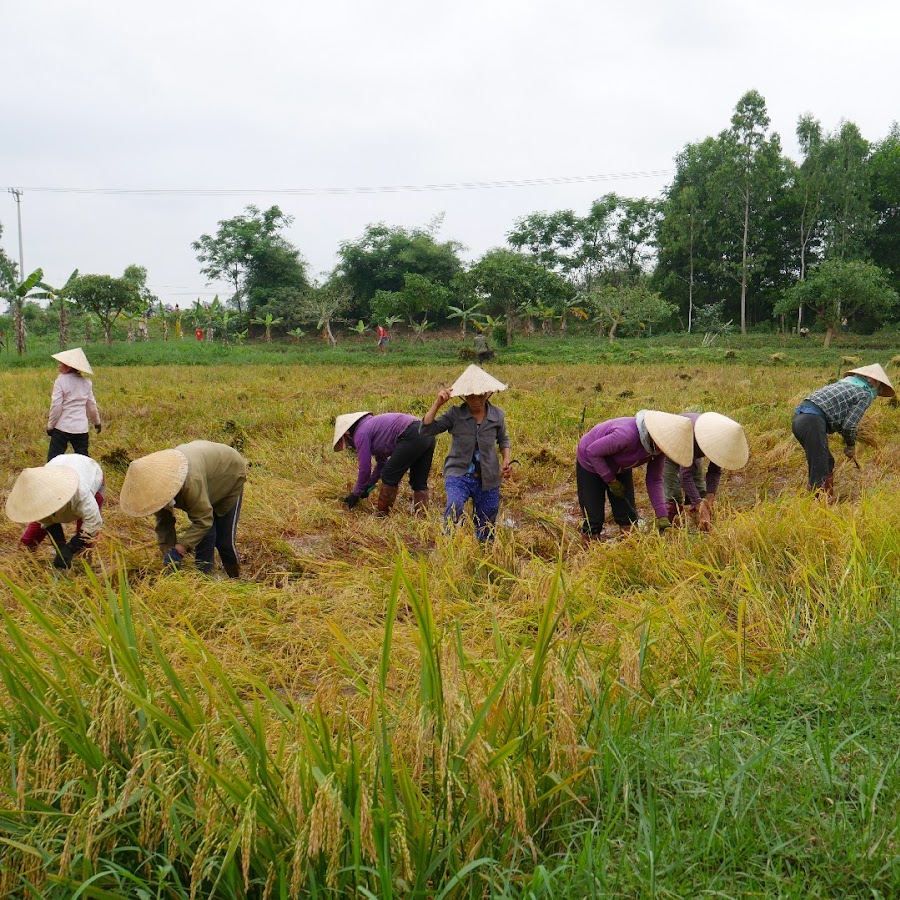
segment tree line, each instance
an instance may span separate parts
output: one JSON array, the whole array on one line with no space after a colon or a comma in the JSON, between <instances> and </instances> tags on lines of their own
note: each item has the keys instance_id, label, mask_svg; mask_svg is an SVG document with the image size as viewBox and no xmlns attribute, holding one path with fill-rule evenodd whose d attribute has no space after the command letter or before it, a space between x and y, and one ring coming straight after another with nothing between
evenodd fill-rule
<instances>
[{"instance_id":1,"label":"tree line","mask_svg":"<svg viewBox=\"0 0 900 900\"><path fill-rule=\"evenodd\" d=\"M458 324L463 338L470 326L500 331L510 343L515 329L565 332L571 321L614 339L618 332L641 333L653 326L689 331L761 326L800 330L819 322L827 344L839 327L871 330L893 321L900 291L900 128L895 124L883 140L871 144L849 120L830 133L811 115L800 116L796 130L801 160L793 161L782 152L779 134L772 132L764 98L752 89L739 99L728 126L717 135L688 145L675 157L675 177L659 198L625 198L611 192L594 201L584 215L567 209L535 212L514 222L502 245L466 265L461 242L440 239L441 217L418 229L370 223L359 238L340 243L337 266L321 281L312 280L301 252L284 235L294 220L276 205L264 210L249 206L191 244L206 279L231 285L231 297L191 309L193 320L239 338L255 325L270 339L273 328L300 337L311 327L336 344L336 322L360 332L377 324L405 324L417 338L435 325ZM108 340L117 317L133 315L157 301L146 287L146 270L133 265L120 277L75 274L58 289L44 284L39 270L19 282L14 264L0 252L0 288L15 314L28 298L49 298L64 313L67 299L84 314L96 316Z\"/></svg>"}]
</instances>

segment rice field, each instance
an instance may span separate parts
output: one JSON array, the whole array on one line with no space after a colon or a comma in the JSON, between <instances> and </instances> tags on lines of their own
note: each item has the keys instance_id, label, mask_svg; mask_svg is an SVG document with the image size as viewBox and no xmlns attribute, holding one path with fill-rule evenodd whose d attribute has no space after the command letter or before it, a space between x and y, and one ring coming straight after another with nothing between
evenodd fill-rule
<instances>
[{"instance_id":1,"label":"rice field","mask_svg":"<svg viewBox=\"0 0 900 900\"><path fill-rule=\"evenodd\" d=\"M785 655L814 647L835 629L872 621L896 595L900 526L898 409L879 399L863 419L858 471L837 453L836 504L825 508L805 491L805 458L790 433L790 412L803 395L835 378L835 367L700 365L496 365L489 370L511 388L493 399L505 409L517 466L503 488L497 540L479 547L469 527L443 534L441 465L449 438L438 438L429 515L415 518L405 486L389 519L376 518L371 500L349 511L339 502L355 481L355 460L330 448L334 417L353 410L423 412L462 366L390 366L390 360L369 366L193 366L104 368L93 379L105 427L90 443L108 478L104 531L90 567L59 578L45 548L34 554L16 548L20 527L2 520L3 712L0 889L11 895L217 897L526 895L527 874L567 849L567 825L598 814L595 800L599 749L658 710L742 689L779 667ZM638 502L649 521L643 533L582 546L574 482L574 444L593 423L647 407L676 412L689 406L719 411L743 423L752 449L746 469L723 476L711 535L682 528L657 537L638 476ZM190 571L162 575L151 520L127 519L115 502L129 459L197 438L232 444L252 462L238 535L245 578L235 582ZM46 459L44 427L53 370L0 372L3 500L19 469Z\"/></svg>"}]
</instances>

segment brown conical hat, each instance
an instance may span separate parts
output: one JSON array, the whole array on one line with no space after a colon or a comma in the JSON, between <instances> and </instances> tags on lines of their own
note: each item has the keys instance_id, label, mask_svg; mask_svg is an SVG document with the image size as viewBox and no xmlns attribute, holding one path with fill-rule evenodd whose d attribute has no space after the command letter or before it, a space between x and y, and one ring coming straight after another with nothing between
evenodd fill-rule
<instances>
[{"instance_id":1,"label":"brown conical hat","mask_svg":"<svg viewBox=\"0 0 900 900\"><path fill-rule=\"evenodd\" d=\"M700 415L694 425L694 435L697 443L707 458L722 469L734 470L742 468L749 458L749 446L742 426L734 420L715 412L707 412Z\"/></svg>"},{"instance_id":2,"label":"brown conical hat","mask_svg":"<svg viewBox=\"0 0 900 900\"><path fill-rule=\"evenodd\" d=\"M471 364L454 383L451 388L451 396L467 396L489 394L494 392L506 390L508 386L500 382L477 365Z\"/></svg>"},{"instance_id":3,"label":"brown conical hat","mask_svg":"<svg viewBox=\"0 0 900 900\"><path fill-rule=\"evenodd\" d=\"M20 473L7 499L6 512L11 521L22 523L38 522L48 518L63 508L72 498L78 489L79 477L74 469L64 466L27 468Z\"/></svg>"},{"instance_id":4,"label":"brown conical hat","mask_svg":"<svg viewBox=\"0 0 900 900\"><path fill-rule=\"evenodd\" d=\"M338 444L341 439L350 429L355 423L367 415L371 415L369 411L359 411L359 412L337 415L335 422L335 428L333 442L333 450L339 451Z\"/></svg>"},{"instance_id":5,"label":"brown conical hat","mask_svg":"<svg viewBox=\"0 0 900 900\"><path fill-rule=\"evenodd\" d=\"M682 466L690 466L693 461L693 430L691 421L686 417L654 410L644 410L644 422L652 440L667 457Z\"/></svg>"},{"instance_id":6,"label":"brown conical hat","mask_svg":"<svg viewBox=\"0 0 900 900\"><path fill-rule=\"evenodd\" d=\"M133 461L129 466L120 492L119 505L128 516L137 517L145 516L163 509L176 495L184 483L188 470L188 459L182 452L174 449L168 449L153 453Z\"/></svg>"},{"instance_id":7,"label":"brown conical hat","mask_svg":"<svg viewBox=\"0 0 900 900\"><path fill-rule=\"evenodd\" d=\"M92 369L83 350L79 347L53 354L52 358L78 371L89 375L93 374Z\"/></svg>"},{"instance_id":8,"label":"brown conical hat","mask_svg":"<svg viewBox=\"0 0 900 900\"><path fill-rule=\"evenodd\" d=\"M895 391L889 378L882 366L876 363L866 366L849 370L844 373L846 377L853 374L871 378L879 382L878 394L883 397L891 397L895 396Z\"/></svg>"}]
</instances>

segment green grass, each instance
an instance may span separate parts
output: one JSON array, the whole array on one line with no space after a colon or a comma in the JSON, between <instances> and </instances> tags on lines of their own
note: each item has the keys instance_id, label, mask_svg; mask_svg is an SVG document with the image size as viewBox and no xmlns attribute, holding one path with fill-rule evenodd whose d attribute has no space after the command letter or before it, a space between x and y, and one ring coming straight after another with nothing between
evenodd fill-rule
<instances>
[{"instance_id":1,"label":"green grass","mask_svg":"<svg viewBox=\"0 0 900 900\"><path fill-rule=\"evenodd\" d=\"M712 347L702 347L700 335L668 334L646 338L620 338L612 344L595 334L578 332L564 338L557 335L516 336L511 347L496 342L497 359L488 366L510 364L639 364L643 363L757 365L779 368L803 366L833 366L837 373L844 355L865 355L865 361L887 361L900 350L900 333L882 332L872 336L840 335L827 351L818 340L771 334L732 335L718 339ZM84 345L93 366L174 365L336 365L388 367L434 364L459 365L461 349L471 347L471 336L463 343L457 331L429 334L424 342L414 343L408 338L398 338L391 342L389 354L380 355L369 337L345 336L335 348L312 336L295 343L279 339L270 344L256 340L242 345L198 342L190 334L180 341L155 339L132 343L119 339L108 348L102 341ZM48 356L59 349L53 335L30 339L28 355L20 358L13 351L0 353L0 370L46 366ZM78 336L74 333L70 344L79 345Z\"/></svg>"},{"instance_id":2,"label":"green grass","mask_svg":"<svg viewBox=\"0 0 900 900\"><path fill-rule=\"evenodd\" d=\"M562 897L656 896L665 897L723 896L808 897L894 897L900 890L900 709L897 686L900 661L900 598L895 592L879 615L866 625L838 630L813 650L786 655L775 670L737 695L710 695L701 703L662 702L625 734L612 732L598 748L588 815L567 833L572 849L560 858L544 860L541 873L529 872L533 896ZM509 890L509 896L523 896L523 890Z\"/></svg>"}]
</instances>

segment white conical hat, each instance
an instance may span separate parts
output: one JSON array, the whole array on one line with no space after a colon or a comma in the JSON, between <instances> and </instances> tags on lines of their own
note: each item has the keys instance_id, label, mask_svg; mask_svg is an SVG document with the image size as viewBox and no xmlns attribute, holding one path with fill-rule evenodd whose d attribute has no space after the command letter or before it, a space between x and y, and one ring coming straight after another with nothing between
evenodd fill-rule
<instances>
[{"instance_id":1,"label":"white conical hat","mask_svg":"<svg viewBox=\"0 0 900 900\"><path fill-rule=\"evenodd\" d=\"M884 397L894 397L895 391L889 378L882 366L878 363L850 370L845 372L845 376L853 374L872 378L880 383L878 394Z\"/></svg>"},{"instance_id":2,"label":"white conical hat","mask_svg":"<svg viewBox=\"0 0 900 900\"><path fill-rule=\"evenodd\" d=\"M338 444L343 436L347 433L354 424L366 415L370 415L370 411L359 411L359 412L337 415L335 423L335 428L333 442L333 450L338 451Z\"/></svg>"},{"instance_id":3,"label":"white conical hat","mask_svg":"<svg viewBox=\"0 0 900 900\"><path fill-rule=\"evenodd\" d=\"M686 417L654 410L644 410L644 422L652 440L667 457L682 466L690 466L693 461L693 430L691 421Z\"/></svg>"},{"instance_id":4,"label":"white conical hat","mask_svg":"<svg viewBox=\"0 0 900 900\"><path fill-rule=\"evenodd\" d=\"M734 470L742 468L747 462L749 455L749 446L742 426L734 420L715 412L707 412L700 415L694 425L694 435L697 443L707 458L722 469Z\"/></svg>"},{"instance_id":5,"label":"white conical hat","mask_svg":"<svg viewBox=\"0 0 900 900\"><path fill-rule=\"evenodd\" d=\"M79 347L53 354L52 358L78 371L89 375L93 374L92 369L83 350Z\"/></svg>"},{"instance_id":6,"label":"white conical hat","mask_svg":"<svg viewBox=\"0 0 900 900\"><path fill-rule=\"evenodd\" d=\"M153 453L133 461L129 466L120 492L119 505L128 516L137 517L145 516L163 509L176 495L183 485L187 475L189 466L187 457L180 451L173 449L168 449Z\"/></svg>"},{"instance_id":7,"label":"white conical hat","mask_svg":"<svg viewBox=\"0 0 900 900\"><path fill-rule=\"evenodd\" d=\"M466 396L486 394L506 390L508 386L500 382L478 366L472 363L454 383L451 388L451 396Z\"/></svg>"},{"instance_id":8,"label":"white conical hat","mask_svg":"<svg viewBox=\"0 0 900 900\"><path fill-rule=\"evenodd\" d=\"M73 469L65 466L52 466L50 467L27 468L20 473L8 497L6 505L6 513L12 521L20 523L38 522L48 518L63 508L72 498L78 489L79 479L77 472Z\"/></svg>"}]
</instances>

